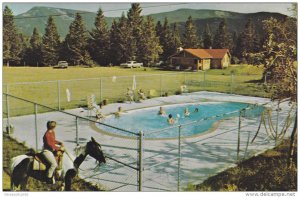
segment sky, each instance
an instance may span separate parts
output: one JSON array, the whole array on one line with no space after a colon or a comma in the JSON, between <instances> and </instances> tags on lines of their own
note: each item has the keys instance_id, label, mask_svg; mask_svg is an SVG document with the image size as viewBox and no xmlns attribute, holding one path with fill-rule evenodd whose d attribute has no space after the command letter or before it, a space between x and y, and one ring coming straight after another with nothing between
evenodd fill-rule
<instances>
[{"instance_id":1,"label":"sky","mask_svg":"<svg viewBox=\"0 0 300 197\"><path fill-rule=\"evenodd\" d=\"M281 13L286 15L290 15L288 10L291 6L290 2L283 3L278 2L274 3L264 3L260 2L244 3L240 2L232 3L216 3L194 2L190 3L178 2L162 2L160 3L157 2L153 3L140 3L143 10L142 14L145 15L155 13L166 12L183 8L198 9L206 9L223 10L244 13L263 12L261 11L272 12L276 12ZM120 2L122 3L113 2L115 3L77 3L73 2L65 3L60 2L50 3L42 3L38 2L30 3L15 2L13 3L3 3L2 9L7 5L13 11L14 15L17 15L25 12L36 6L40 6L60 8L71 9L77 10L84 11L96 12L100 7L104 11L104 15L110 17L117 17L121 16L122 12L126 13L131 6L130 3Z\"/></svg>"}]
</instances>

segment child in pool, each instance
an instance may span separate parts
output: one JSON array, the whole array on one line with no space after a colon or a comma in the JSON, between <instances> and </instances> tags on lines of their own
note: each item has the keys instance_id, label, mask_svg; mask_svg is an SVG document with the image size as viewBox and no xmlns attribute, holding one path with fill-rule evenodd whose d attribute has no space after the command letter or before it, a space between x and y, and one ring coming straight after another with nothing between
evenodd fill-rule
<instances>
[{"instance_id":1,"label":"child in pool","mask_svg":"<svg viewBox=\"0 0 300 197\"><path fill-rule=\"evenodd\" d=\"M158 115L164 116L165 114L166 116L166 113L161 106L160 109L158 113Z\"/></svg>"},{"instance_id":2,"label":"child in pool","mask_svg":"<svg viewBox=\"0 0 300 197\"><path fill-rule=\"evenodd\" d=\"M184 116L187 117L191 114L190 113L188 109L189 108L185 108L184 112Z\"/></svg>"},{"instance_id":3,"label":"child in pool","mask_svg":"<svg viewBox=\"0 0 300 197\"><path fill-rule=\"evenodd\" d=\"M174 124L175 122L175 121L172 116L172 114L169 114L168 119L169 120L167 120L169 124Z\"/></svg>"},{"instance_id":4,"label":"child in pool","mask_svg":"<svg viewBox=\"0 0 300 197\"><path fill-rule=\"evenodd\" d=\"M115 117L120 117L122 112L122 107L118 107L118 111L115 113Z\"/></svg>"}]
</instances>

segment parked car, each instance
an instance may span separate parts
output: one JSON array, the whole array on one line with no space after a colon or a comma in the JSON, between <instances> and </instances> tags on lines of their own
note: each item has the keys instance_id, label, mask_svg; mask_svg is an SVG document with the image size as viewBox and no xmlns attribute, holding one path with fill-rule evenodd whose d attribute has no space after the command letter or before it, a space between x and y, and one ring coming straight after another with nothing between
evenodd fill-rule
<instances>
[{"instance_id":1,"label":"parked car","mask_svg":"<svg viewBox=\"0 0 300 197\"><path fill-rule=\"evenodd\" d=\"M64 68L62 69L67 68L68 68L68 62L66 61L59 61L57 65L52 68Z\"/></svg>"},{"instance_id":2,"label":"parked car","mask_svg":"<svg viewBox=\"0 0 300 197\"><path fill-rule=\"evenodd\" d=\"M160 62L156 62L155 65L155 66L159 67L163 65L164 63L164 61L158 61Z\"/></svg>"},{"instance_id":3,"label":"parked car","mask_svg":"<svg viewBox=\"0 0 300 197\"><path fill-rule=\"evenodd\" d=\"M121 62L120 67L127 68L141 68L143 65L143 63L139 63L135 61L129 61L125 63L122 63Z\"/></svg>"}]
</instances>

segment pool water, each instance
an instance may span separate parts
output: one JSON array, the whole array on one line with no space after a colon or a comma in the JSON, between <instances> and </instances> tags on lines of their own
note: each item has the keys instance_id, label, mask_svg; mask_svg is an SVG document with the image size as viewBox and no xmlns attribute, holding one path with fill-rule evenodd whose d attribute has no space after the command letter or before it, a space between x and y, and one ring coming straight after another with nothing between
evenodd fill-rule
<instances>
[{"instance_id":1,"label":"pool water","mask_svg":"<svg viewBox=\"0 0 300 197\"><path fill-rule=\"evenodd\" d=\"M163 106L164 111L166 112L166 116L158 116L159 106L142 109L134 110L128 112L124 112L120 117L116 117L113 115L107 117L100 122L137 133L142 130L144 132L145 138L174 138L178 137L178 127L174 128L168 128L177 125L189 124L181 127L181 136L185 137L200 134L211 129L216 122L220 120L239 116L239 110L240 110L249 106L251 104L231 102L207 102L203 103L181 104ZM103 125L97 124L97 127L106 132L127 137L133 135L116 130ZM263 107L261 106L257 106L251 110L247 110L247 116L256 116L262 113ZM167 117L170 113L176 121L174 125L170 125L167 120ZM184 111L187 107L191 115L187 116L184 116ZM154 132L162 129L166 130L159 132ZM195 112L196 107L200 111Z\"/></svg>"}]
</instances>

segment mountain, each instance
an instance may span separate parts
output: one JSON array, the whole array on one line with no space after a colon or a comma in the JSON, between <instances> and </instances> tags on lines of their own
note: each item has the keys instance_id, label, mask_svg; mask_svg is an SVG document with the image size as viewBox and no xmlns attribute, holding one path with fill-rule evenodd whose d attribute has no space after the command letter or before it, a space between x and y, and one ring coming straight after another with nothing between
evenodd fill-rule
<instances>
[{"instance_id":1,"label":"mountain","mask_svg":"<svg viewBox=\"0 0 300 197\"><path fill-rule=\"evenodd\" d=\"M206 25L208 23L213 34L218 27L221 21L225 18L227 23L227 27L230 33L234 32L239 33L244 30L245 25L247 21L251 18L256 27L257 33L262 33L263 27L262 21L267 19L271 17L276 18L282 20L288 16L282 14L276 13L265 12L251 13L248 14L233 12L217 10L202 10L184 9L180 9L175 11L156 14L150 15L157 21L163 22L165 17L167 17L170 24L174 23L178 23L179 31L183 32L185 27L185 23L188 17L191 16L195 25L197 29L198 33L202 34Z\"/></svg>"},{"instance_id":2,"label":"mountain","mask_svg":"<svg viewBox=\"0 0 300 197\"><path fill-rule=\"evenodd\" d=\"M69 25L75 18L76 13L81 13L86 26L88 30L91 30L94 25L95 18L97 13L83 11L66 9L46 7L34 7L25 13L15 16L16 20L15 19L16 25L21 32L28 36L32 36L31 35L35 26L41 34L43 34L47 23L48 15L52 15L56 24L59 33L62 39L66 36L69 30ZM111 24L113 19L110 17L106 17L107 23Z\"/></svg>"},{"instance_id":3,"label":"mountain","mask_svg":"<svg viewBox=\"0 0 300 197\"><path fill-rule=\"evenodd\" d=\"M212 32L214 32L223 18L226 18L229 31L238 33L242 31L248 19L251 18L256 26L259 33L262 32L262 21L268 18L273 17L279 19L284 19L286 16L282 14L276 13L263 12L247 14L217 10L204 10L182 9L155 14L151 14L155 21L160 21L163 23L165 17L167 17L170 24L174 23L178 23L179 29L183 31L185 22L189 16L192 16L193 20L196 25L198 32L202 33L206 24L210 25ZM94 27L94 21L97 13L83 11L48 7L34 7L25 13L16 16L16 24L19 30L27 36L31 36L34 26L38 29L40 33L44 34L45 26L47 22L48 15L53 15L60 35L62 39L65 37L69 30L69 25L74 19L75 15L77 12L81 13L86 25L87 29L90 30ZM106 17L106 20L109 26L110 26L114 18L112 17Z\"/></svg>"}]
</instances>

